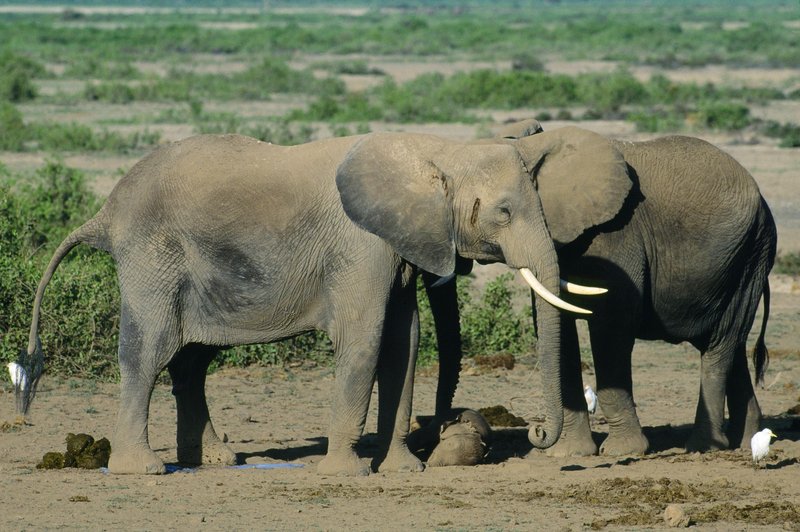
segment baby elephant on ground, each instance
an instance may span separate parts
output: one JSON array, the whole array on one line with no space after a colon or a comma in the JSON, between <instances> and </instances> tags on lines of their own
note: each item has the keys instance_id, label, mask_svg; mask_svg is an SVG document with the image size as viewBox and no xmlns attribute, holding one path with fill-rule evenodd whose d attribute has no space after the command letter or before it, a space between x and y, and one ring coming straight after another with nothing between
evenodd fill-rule
<instances>
[{"instance_id":1,"label":"baby elephant on ground","mask_svg":"<svg viewBox=\"0 0 800 532\"><path fill-rule=\"evenodd\" d=\"M42 366L37 331L43 292L61 260L80 242L111 253L115 261L121 295L119 354L121 378L120 409L108 468L114 473L162 473L166 469L147 441L149 404L156 377L165 367L169 370L177 403L177 459L184 463L234 463L236 456L219 438L211 422L204 392L206 371L217 351L227 346L275 341L315 329L325 331L334 343L336 361L335 384L327 455L319 464L320 473L361 475L370 472L353 450L364 428L373 382L379 381L378 433L382 450L375 462L383 470L421 470L424 466L406 447L418 337L415 279L419 269L444 277L453 273L457 256L491 262L500 261L538 276L537 288L560 306L557 257L529 171L541 154L520 151L509 143L454 143L429 135L378 133L368 135L324 140L293 147L276 146L238 135L200 136L166 145L140 161L121 179L98 214L68 236L55 252L36 293L29 344L23 360L27 371ZM560 432L561 407L558 371L559 310L549 306L539 310L541 368L551 420L541 446L553 445Z\"/></svg>"},{"instance_id":2,"label":"baby elephant on ground","mask_svg":"<svg viewBox=\"0 0 800 532\"><path fill-rule=\"evenodd\" d=\"M434 449L427 462L428 466L475 465L482 462L487 455L491 441L491 428L482 415L473 410L464 410L458 414L454 420L444 422L441 426L438 445Z\"/></svg>"}]
</instances>

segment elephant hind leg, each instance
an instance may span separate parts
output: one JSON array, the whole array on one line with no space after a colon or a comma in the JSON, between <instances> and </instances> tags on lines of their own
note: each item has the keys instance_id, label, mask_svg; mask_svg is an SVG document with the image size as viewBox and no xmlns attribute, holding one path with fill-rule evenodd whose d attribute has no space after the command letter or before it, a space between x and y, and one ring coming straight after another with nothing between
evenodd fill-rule
<instances>
[{"instance_id":1,"label":"elephant hind leg","mask_svg":"<svg viewBox=\"0 0 800 532\"><path fill-rule=\"evenodd\" d=\"M189 465L208 464L217 464L232 465L236 463L236 456L218 436L211 422L205 393L205 385L207 369L219 348L195 344L191 344L182 348L169 363L168 368L173 384L172 392L175 397L177 405L177 454L178 462Z\"/></svg>"},{"instance_id":2,"label":"elephant hind leg","mask_svg":"<svg viewBox=\"0 0 800 532\"><path fill-rule=\"evenodd\" d=\"M745 346L742 342L737 348L734 358L733 365L726 389L726 393L729 415L727 434L728 439L733 447L749 449L752 435L761 430L762 414L753 387L749 372Z\"/></svg>"},{"instance_id":3,"label":"elephant hind leg","mask_svg":"<svg viewBox=\"0 0 800 532\"><path fill-rule=\"evenodd\" d=\"M378 434L381 445L381 455L375 461L373 468L382 471L420 472L424 469L422 462L412 454L406 443L409 429L412 402L414 374L419 338L419 323L414 284L410 282L409 286L396 290L392 297L387 315L378 363L378 385L379 399L378 422Z\"/></svg>"},{"instance_id":4,"label":"elephant hind leg","mask_svg":"<svg viewBox=\"0 0 800 532\"><path fill-rule=\"evenodd\" d=\"M729 448L729 440L723 430L725 399L726 390L736 348L728 341L711 347L701 355L701 376L699 400L697 406L694 426L686 445L687 452L702 452Z\"/></svg>"},{"instance_id":5,"label":"elephant hind leg","mask_svg":"<svg viewBox=\"0 0 800 532\"><path fill-rule=\"evenodd\" d=\"M118 420L112 442L112 450L109 461L109 471L113 473L158 474L166 472L163 462L150 448L148 434L149 405L156 378L179 348L179 336L175 324L168 318L157 322L155 316L166 316L170 314L155 312L146 318L137 318L123 299L121 314L119 346L119 357L121 378ZM153 323L159 323L160 327L153 327ZM148 316L141 313L136 316Z\"/></svg>"}]
</instances>

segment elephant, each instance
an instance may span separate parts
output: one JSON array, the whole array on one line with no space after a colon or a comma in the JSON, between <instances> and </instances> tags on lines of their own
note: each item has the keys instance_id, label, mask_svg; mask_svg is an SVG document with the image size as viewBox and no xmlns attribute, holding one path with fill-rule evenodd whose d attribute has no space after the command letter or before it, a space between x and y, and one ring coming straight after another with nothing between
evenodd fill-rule
<instances>
[{"instance_id":1,"label":"elephant","mask_svg":"<svg viewBox=\"0 0 800 532\"><path fill-rule=\"evenodd\" d=\"M421 471L424 465L406 447L418 337L415 280L419 270L446 277L464 260L500 261L540 278L538 288L551 301L568 309L573 307L560 300L557 256L530 173L541 154L506 143L452 142L429 134L371 133L366 135L319 140L297 146L281 146L238 135L200 135L162 146L141 160L119 181L98 213L66 238L55 251L36 291L28 348L21 354L31 368L44 359L37 335L43 293L60 262L72 248L82 243L110 253L116 264L121 300L118 356L121 376L119 411L108 469L115 473L163 473L165 465L148 444L148 410L155 379L167 367L177 405L177 454L180 463L235 463L235 454L219 439L210 418L204 390L207 367L219 350L234 345L272 342L312 330L326 331L335 347L335 375L327 454L317 467L321 474L365 475L372 471ZM544 303L537 308L543 352L542 375L551 416L536 440L543 448L556 443L561 430L559 309ZM377 378L379 390L378 433L381 453L369 467L363 464L354 450L365 426L371 392Z\"/></svg>"},{"instance_id":2,"label":"elephant","mask_svg":"<svg viewBox=\"0 0 800 532\"><path fill-rule=\"evenodd\" d=\"M469 409L465 409L457 413L454 419L444 422L439 429L439 441L431 453L427 461L428 467L437 467L455 465L475 465L481 463L487 456L492 434L491 428L483 416L478 412Z\"/></svg>"},{"instance_id":3,"label":"elephant","mask_svg":"<svg viewBox=\"0 0 800 532\"><path fill-rule=\"evenodd\" d=\"M762 296L765 309L753 356L757 383L762 381L769 360L764 338L769 312L769 272L775 260L777 237L774 219L752 176L728 154L703 140L686 136L668 136L644 142L616 141L573 126L544 133L534 120L505 127L502 135L545 153L534 173L548 228L555 241L562 276L608 289L605 295L584 299L580 305L595 312L587 318L600 403L610 430L599 451L610 456L645 453L650 446L637 417L632 388L631 354L635 339L662 340L671 343L690 342L701 354L701 385L694 425L685 448L697 451L749 446L750 437L760 429L761 413L749 374L745 343ZM592 438L583 391L575 315L561 314L561 368L564 414L561 440L546 451L553 456L597 455L598 449ZM433 289L434 277L426 275L441 359L435 416L446 416L457 384L461 357L455 282ZM624 163L603 174L591 170L611 153ZM724 411L726 396L730 418L724 431Z\"/></svg>"}]
</instances>

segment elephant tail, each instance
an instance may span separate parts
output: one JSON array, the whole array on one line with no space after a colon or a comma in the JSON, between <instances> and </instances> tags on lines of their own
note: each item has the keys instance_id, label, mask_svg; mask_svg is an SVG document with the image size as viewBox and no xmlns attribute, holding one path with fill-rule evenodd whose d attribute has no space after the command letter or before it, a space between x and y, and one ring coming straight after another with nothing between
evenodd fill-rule
<instances>
[{"instance_id":1,"label":"elephant tail","mask_svg":"<svg viewBox=\"0 0 800 532\"><path fill-rule=\"evenodd\" d=\"M769 316L770 300L770 294L769 281L766 279L764 288L763 297L764 308L761 329L753 351L753 362L755 367L756 379L756 384L763 386L765 373L769 364L769 357L768 350L765 343L765 336L766 328Z\"/></svg>"},{"instance_id":2,"label":"elephant tail","mask_svg":"<svg viewBox=\"0 0 800 532\"><path fill-rule=\"evenodd\" d=\"M54 253L39 283L34 300L31 325L27 349L22 349L16 362L8 365L14 382L17 413L24 418L36 393L36 388L44 369L44 355L38 333L38 327L42 301L45 290L58 266L71 249L82 243L101 249L109 250L106 219L107 211L103 208L97 215L75 230L63 240Z\"/></svg>"}]
</instances>

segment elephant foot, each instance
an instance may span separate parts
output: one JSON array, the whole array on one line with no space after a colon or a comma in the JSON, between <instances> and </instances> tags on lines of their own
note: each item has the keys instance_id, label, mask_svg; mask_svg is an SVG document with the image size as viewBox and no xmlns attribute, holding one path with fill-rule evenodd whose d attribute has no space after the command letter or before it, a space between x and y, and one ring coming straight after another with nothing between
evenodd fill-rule
<instances>
[{"instance_id":1,"label":"elephant foot","mask_svg":"<svg viewBox=\"0 0 800 532\"><path fill-rule=\"evenodd\" d=\"M236 454L226 445L218 440L215 442L206 442L201 445L183 446L179 446L177 452L177 458L179 463L190 465L198 465L202 464L215 465L235 465L237 462Z\"/></svg>"},{"instance_id":2,"label":"elephant foot","mask_svg":"<svg viewBox=\"0 0 800 532\"><path fill-rule=\"evenodd\" d=\"M726 435L720 431L710 431L707 429L701 429L696 427L692 431L685 447L687 452L705 452L728 449L729 447L729 441Z\"/></svg>"},{"instance_id":3,"label":"elephant foot","mask_svg":"<svg viewBox=\"0 0 800 532\"><path fill-rule=\"evenodd\" d=\"M619 434L610 431L609 435L601 445L600 450L600 454L606 456L644 455L649 447L649 442L642 432Z\"/></svg>"},{"instance_id":4,"label":"elephant foot","mask_svg":"<svg viewBox=\"0 0 800 532\"><path fill-rule=\"evenodd\" d=\"M318 465L318 473L322 475L339 476L366 476L370 474L370 469L368 465L360 459L354 451L350 450L336 452L329 452L323 460Z\"/></svg>"},{"instance_id":5,"label":"elephant foot","mask_svg":"<svg viewBox=\"0 0 800 532\"><path fill-rule=\"evenodd\" d=\"M598 454L598 448L592 438L591 432L587 425L586 430L574 430L567 432L562 431L561 437L556 444L546 450L545 454L550 457L571 457L592 456Z\"/></svg>"},{"instance_id":6,"label":"elephant foot","mask_svg":"<svg viewBox=\"0 0 800 532\"><path fill-rule=\"evenodd\" d=\"M110 473L119 474L164 474L166 470L163 462L149 447L141 446L118 449L112 445L112 451L109 460L108 469Z\"/></svg>"},{"instance_id":7,"label":"elephant foot","mask_svg":"<svg viewBox=\"0 0 800 532\"><path fill-rule=\"evenodd\" d=\"M425 468L424 464L415 456L411 453L409 449L404 445L401 450L394 451L390 451L385 458L380 464L378 468L378 472L422 472Z\"/></svg>"}]
</instances>

